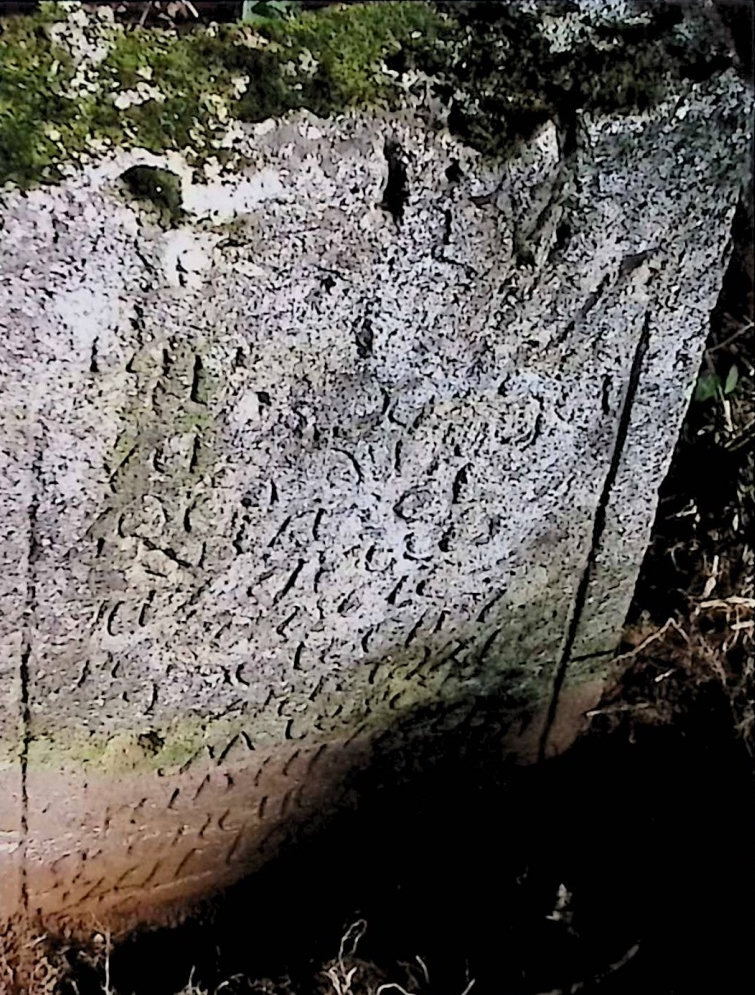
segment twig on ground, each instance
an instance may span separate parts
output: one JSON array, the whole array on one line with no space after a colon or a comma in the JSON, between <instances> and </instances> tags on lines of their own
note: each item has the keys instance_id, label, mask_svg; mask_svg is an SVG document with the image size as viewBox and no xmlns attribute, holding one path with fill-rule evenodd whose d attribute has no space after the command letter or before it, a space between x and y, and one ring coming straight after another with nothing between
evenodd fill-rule
<instances>
[{"instance_id":1,"label":"twig on ground","mask_svg":"<svg viewBox=\"0 0 755 995\"><path fill-rule=\"evenodd\" d=\"M615 657L613 663L621 663L625 661L633 659L645 650L646 648L664 637L669 628L674 628L685 642L689 643L689 638L687 634L675 619L669 618L660 628L645 639L637 646L630 650Z\"/></svg>"},{"instance_id":2,"label":"twig on ground","mask_svg":"<svg viewBox=\"0 0 755 995\"><path fill-rule=\"evenodd\" d=\"M353 923L342 937L340 943L338 960L340 969L345 971L344 958L348 956L352 957L356 955L357 948L367 929L367 922L363 918ZM347 943L351 945L347 950Z\"/></svg>"},{"instance_id":3,"label":"twig on ground","mask_svg":"<svg viewBox=\"0 0 755 995\"><path fill-rule=\"evenodd\" d=\"M728 337L721 342L714 345L707 349L707 353L713 353L722 349L733 343L735 341L753 328L753 322L750 321L745 324Z\"/></svg>"},{"instance_id":4,"label":"twig on ground","mask_svg":"<svg viewBox=\"0 0 755 995\"><path fill-rule=\"evenodd\" d=\"M428 969L423 959L419 955L415 955L415 958L419 965L423 973L425 983L429 985L430 981Z\"/></svg>"},{"instance_id":5,"label":"twig on ground","mask_svg":"<svg viewBox=\"0 0 755 995\"><path fill-rule=\"evenodd\" d=\"M703 601L697 607L702 610L721 609L725 609L735 607L741 607L755 610L755 599L751 598L736 596L731 596L725 599L715 599Z\"/></svg>"},{"instance_id":6,"label":"twig on ground","mask_svg":"<svg viewBox=\"0 0 755 995\"><path fill-rule=\"evenodd\" d=\"M357 972L357 967L346 968L345 959L355 955L359 943L367 930L367 922L363 918L355 922L349 927L341 938L336 966L332 966L323 972L331 982L336 995L351 995L351 985Z\"/></svg>"},{"instance_id":7,"label":"twig on ground","mask_svg":"<svg viewBox=\"0 0 755 995\"><path fill-rule=\"evenodd\" d=\"M567 988L553 989L549 991L537 993L537 995L576 995L588 985L600 985L606 978L620 970L634 958L639 950L639 944L636 943L617 961L609 965L606 970L594 975L589 979L585 981L579 981L572 984Z\"/></svg>"}]
</instances>

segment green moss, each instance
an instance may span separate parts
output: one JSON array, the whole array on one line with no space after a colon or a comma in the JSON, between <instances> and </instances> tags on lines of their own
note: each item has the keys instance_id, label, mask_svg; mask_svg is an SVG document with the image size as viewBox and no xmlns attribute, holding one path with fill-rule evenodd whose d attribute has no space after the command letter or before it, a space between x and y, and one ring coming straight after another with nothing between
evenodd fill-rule
<instances>
[{"instance_id":1,"label":"green moss","mask_svg":"<svg viewBox=\"0 0 755 995\"><path fill-rule=\"evenodd\" d=\"M110 460L111 470L115 470L128 456L137 444L138 438L132 430L124 430L118 436Z\"/></svg>"},{"instance_id":2,"label":"green moss","mask_svg":"<svg viewBox=\"0 0 755 995\"><path fill-rule=\"evenodd\" d=\"M176 415L173 422L173 429L179 434L199 433L202 436L212 428L212 417L208 411L195 409L196 410L185 410Z\"/></svg>"},{"instance_id":3,"label":"green moss","mask_svg":"<svg viewBox=\"0 0 755 995\"><path fill-rule=\"evenodd\" d=\"M222 47L216 39L204 34L177 36L167 32L139 28L126 32L116 31L113 49L101 68L101 77L105 89L115 94L134 89L147 80L160 94L162 99L148 99L122 110L100 103L91 123L95 134L108 138L114 145L142 147L156 153L169 149L203 148L223 131L215 105L207 98L214 93L226 104L232 97L232 71L223 62Z\"/></svg>"},{"instance_id":4,"label":"green moss","mask_svg":"<svg viewBox=\"0 0 755 995\"><path fill-rule=\"evenodd\" d=\"M176 467L169 473L160 474L148 483L152 493L158 493L167 500L191 492L196 485L197 478L212 471L215 465L216 419L223 387L217 376L213 375L207 363L210 344L196 340L165 345L162 358L163 367L158 371L158 359L148 349L132 361L132 371L143 383L121 412L122 429L106 462L114 492L126 503L143 491L146 483L143 466L154 463L155 453L160 454L169 442L179 436L192 435L197 443L191 463L180 473ZM152 389L144 386L151 383L157 372L156 384Z\"/></svg>"},{"instance_id":5,"label":"green moss","mask_svg":"<svg viewBox=\"0 0 755 995\"><path fill-rule=\"evenodd\" d=\"M475 626L473 637L462 631L452 643L430 636L426 645L408 648L401 644L378 659L344 670L310 672L287 691L286 697L256 709L212 718L191 714L158 718L148 725L111 732L86 729L81 723L65 723L37 731L29 746L28 762L32 770L84 765L90 769L122 774L159 770L172 771L205 752L220 752L242 731L257 748L280 748L292 734L296 739L305 738L308 745L345 740L358 729L361 735L381 737L429 715L433 720L427 730L459 710L470 710L477 702L495 700L502 720L541 709L550 698L553 659L549 651L539 658L536 649L551 597L546 590L519 611L502 610L500 623L489 632L498 638L482 640ZM12 760L18 754L19 744L0 744L0 755ZM557 652L558 630L554 627L552 652ZM521 643L522 634L532 635L532 645Z\"/></svg>"},{"instance_id":6,"label":"green moss","mask_svg":"<svg viewBox=\"0 0 755 995\"><path fill-rule=\"evenodd\" d=\"M544 35L544 17L507 4L422 2L413 0L344 5L251 26L239 24L181 34L149 28L125 29L91 14L85 32L110 48L106 59L87 68L93 89L76 85L77 67L70 51L54 36L53 23L69 16L69 11L50 3L35 14L0 21L0 183L10 180L22 186L60 178L60 164L104 145L145 148L156 153L168 150L186 151L191 165L230 154L220 144L230 117L256 122L304 107L325 117L363 106L392 108L408 102L405 71L413 69L432 79L433 90L450 108L449 127L475 148L497 156L510 152L513 138L526 137L541 122L550 118L567 125L581 107L598 113L641 110L664 98L685 74L693 50L709 43L697 36L683 44L673 34L680 14L658 14L640 37L617 30L604 39L585 28L563 51ZM701 52L706 66L722 53Z\"/></svg>"},{"instance_id":7,"label":"green moss","mask_svg":"<svg viewBox=\"0 0 755 995\"><path fill-rule=\"evenodd\" d=\"M20 17L0 21L0 182L12 179L25 185L33 179L52 177L51 166L61 154L61 149L71 141L78 146L76 106L64 96L73 78L75 67L66 51L52 42L49 31L55 16L48 8L29 17Z\"/></svg>"},{"instance_id":8,"label":"green moss","mask_svg":"<svg viewBox=\"0 0 755 995\"><path fill-rule=\"evenodd\" d=\"M96 24L96 35L111 47L108 56L91 70L96 90L75 91L73 84L77 68L68 50L49 31L55 20L65 20L66 12L52 3L36 14L0 20L0 183L10 181L22 186L61 178L61 164L105 143L114 147L142 147L156 153L168 150L188 150L194 163L215 154L229 116L256 122L305 106L320 114L338 113L360 104L396 102L399 94L393 79L383 71L383 60L432 39L442 21L422 2L392 2L371 6L335 8L261 26L257 31L242 25L227 26L213 33L204 30L181 35L165 31ZM148 96L119 109L115 97L148 86ZM237 86L240 76L246 79L246 90L240 95Z\"/></svg>"},{"instance_id":9,"label":"green moss","mask_svg":"<svg viewBox=\"0 0 755 995\"><path fill-rule=\"evenodd\" d=\"M78 727L63 727L56 729L55 733L35 736L29 745L28 763L32 769L53 769L61 766L82 765L109 772L121 774L162 769L171 770L184 764L207 748L225 745L236 732L235 724L228 720L203 720L198 717L186 717L156 728L148 728L140 732L124 731L109 735L97 734Z\"/></svg>"},{"instance_id":10,"label":"green moss","mask_svg":"<svg viewBox=\"0 0 755 995\"><path fill-rule=\"evenodd\" d=\"M279 46L277 54L294 81L289 85L295 106L303 106L323 116L339 111L346 107L383 102L389 105L394 104L398 93L394 77L384 72L385 61L399 58L404 63L421 52L430 51L438 39L448 31L451 22L440 17L429 4L418 2L382 2L377 4L329 8L318 13L303 14L297 18L272 22L260 29L260 33ZM253 111L249 95L240 102L240 112Z\"/></svg>"},{"instance_id":11,"label":"green moss","mask_svg":"<svg viewBox=\"0 0 755 995\"><path fill-rule=\"evenodd\" d=\"M568 12L561 22L562 43L554 44L547 30L555 22L545 9L529 11L513 3L437 1L434 6L454 19L454 29L425 56L425 70L434 71L441 81L440 90L453 99L448 127L478 150L498 156L508 154L517 138L528 138L543 121L551 120L560 124L567 148L574 141L578 111L587 110L596 115L644 112L688 86L690 79L705 79L731 61L721 40L703 18L693 15L682 33L679 29L685 15L680 5L653 5L652 16L645 25L600 25L600 9L577 18Z\"/></svg>"},{"instance_id":12,"label":"green moss","mask_svg":"<svg viewBox=\"0 0 755 995\"><path fill-rule=\"evenodd\" d=\"M205 34L178 37L166 32L142 30L126 31L117 25L96 24L97 39L110 44L110 55L91 70L96 89L73 87L77 67L69 51L50 31L55 20L65 20L65 11L49 4L44 10L30 15L0 20L0 183L11 181L25 188L35 182L59 180L61 164L104 143L121 147L143 147L153 152L205 146L221 128L217 105L207 100L208 94L231 97L231 72L223 65L222 46ZM117 95L146 83L149 76L161 99L149 99L120 110L114 102Z\"/></svg>"}]
</instances>

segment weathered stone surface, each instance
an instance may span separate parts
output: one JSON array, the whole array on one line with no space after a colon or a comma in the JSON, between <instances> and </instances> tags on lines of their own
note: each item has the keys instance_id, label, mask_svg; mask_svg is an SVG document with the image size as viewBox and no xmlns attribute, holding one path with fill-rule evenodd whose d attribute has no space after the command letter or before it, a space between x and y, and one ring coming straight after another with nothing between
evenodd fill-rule
<instances>
[{"instance_id":1,"label":"weathered stone surface","mask_svg":"<svg viewBox=\"0 0 755 995\"><path fill-rule=\"evenodd\" d=\"M179 155L122 152L53 186L4 195L2 210L0 411L1 415L0 730L0 912L69 916L73 922L130 923L235 880L343 793L370 756L471 720L480 701L501 701L496 734L515 755L562 746L572 731L568 702L588 700L618 637L654 515L655 499L688 400L726 261L728 232L748 149L742 86L730 70L684 86L641 113L579 114L567 148L561 122L547 121L507 159L491 160L427 120L421 108L319 119L305 112L239 130L245 169L212 181L195 177ZM158 207L135 196L134 166L174 172L156 176Z\"/></svg>"}]
</instances>

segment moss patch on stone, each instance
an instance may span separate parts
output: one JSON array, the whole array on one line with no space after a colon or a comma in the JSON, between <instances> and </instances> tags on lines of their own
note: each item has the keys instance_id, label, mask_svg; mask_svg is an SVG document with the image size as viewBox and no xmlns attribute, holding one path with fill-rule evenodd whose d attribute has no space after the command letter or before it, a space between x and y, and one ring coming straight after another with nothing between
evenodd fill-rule
<instances>
[{"instance_id":1,"label":"moss patch on stone","mask_svg":"<svg viewBox=\"0 0 755 995\"><path fill-rule=\"evenodd\" d=\"M399 92L396 76L385 72L385 67L394 59L409 61L412 57L421 59L452 28L452 21L439 15L430 4L419 2L383 2L379 3L328 8L318 13L308 13L292 19L271 22L261 29L261 34L273 43L286 81L291 80L289 96L293 107L305 107L322 117L349 107L374 104L395 105ZM254 113L254 96L251 91L241 100L239 108L242 118Z\"/></svg>"},{"instance_id":2,"label":"moss patch on stone","mask_svg":"<svg viewBox=\"0 0 755 995\"><path fill-rule=\"evenodd\" d=\"M210 349L210 343L193 339L187 342L163 345L162 370L155 377L158 357L147 350L132 361L132 371L140 380L140 388L121 412L121 429L106 464L114 494L118 494L120 503L127 503L145 492L159 496L170 507L182 507L182 501L194 491L197 479L214 471L217 462L215 430L216 413L222 393L222 384L203 362ZM185 436L192 436L195 442L192 460L180 469L178 460L172 464L170 471L158 472L154 465L156 458L171 442ZM152 466L151 478L145 469Z\"/></svg>"},{"instance_id":3,"label":"moss patch on stone","mask_svg":"<svg viewBox=\"0 0 755 995\"><path fill-rule=\"evenodd\" d=\"M481 152L497 156L509 153L513 140L527 135L549 118L568 128L578 108L596 112L641 111L671 94L680 79L701 79L725 67L728 57L719 37L701 27L703 21L684 23L681 9L655 9L645 24L631 28L602 25L581 14L533 13L507 4L422 2L415 0L336 6L254 26L235 24L183 33L151 28L126 28L100 13L83 12L76 3L46 3L38 13L0 21L0 183L11 181L21 186L60 179L62 164L84 153L115 147L183 151L192 164L229 155L223 141L230 120L257 122L303 108L327 117L358 107L394 108L422 100L422 85L412 97L412 82L431 78L434 92L450 109L448 126ZM81 56L55 25L75 17L79 36L94 38L108 49L82 76Z\"/></svg>"},{"instance_id":4,"label":"moss patch on stone","mask_svg":"<svg viewBox=\"0 0 755 995\"><path fill-rule=\"evenodd\" d=\"M33 15L0 21L0 182L12 179L24 186L36 179L44 178L50 165L60 156L62 148L70 143L77 147L81 143L77 133L74 110L65 96L74 74L74 65L67 52L51 40L50 28L58 15L46 9Z\"/></svg>"},{"instance_id":5,"label":"moss patch on stone","mask_svg":"<svg viewBox=\"0 0 755 995\"><path fill-rule=\"evenodd\" d=\"M61 165L79 155L109 147L141 147L156 153L168 150L188 151L194 163L217 153L231 117L255 123L304 106L322 115L340 113L357 105L397 103L399 92L395 79L385 72L384 61L400 51L434 39L443 19L422 2L390 2L372 6L339 7L253 28L238 24L183 34L147 28L129 29L89 14L82 34L93 33L110 51L90 69L85 86L75 86L81 62L52 28L77 11L76 5L48 4L35 14L0 20L0 183L10 181L22 187L61 179Z\"/></svg>"},{"instance_id":6,"label":"moss patch on stone","mask_svg":"<svg viewBox=\"0 0 755 995\"><path fill-rule=\"evenodd\" d=\"M207 751L226 745L236 730L234 724L226 720L211 721L189 716L158 727L146 727L140 731L125 730L109 735L100 734L76 727L64 727L56 729L55 733L35 736L29 745L29 767L36 770L85 765L93 769L122 774L163 770L169 772Z\"/></svg>"},{"instance_id":7,"label":"moss patch on stone","mask_svg":"<svg viewBox=\"0 0 755 995\"><path fill-rule=\"evenodd\" d=\"M93 771L122 774L156 771L170 773L203 755L213 758L241 734L259 750L276 749L291 740L304 741L308 747L349 740L358 729L359 736L388 740L415 726L431 731L446 722L446 716L469 712L486 701L496 700L502 723L546 707L551 693L551 661L537 668L518 647L518 631L532 631L543 616L541 602L526 607L510 631L501 628L499 640L482 645L460 637L458 649L435 650L420 663L416 654L400 647L381 658L343 671L320 675L316 696L306 682L292 689L273 705L252 705L244 712L216 716L191 714L142 720L142 726L107 731L66 723L37 732L28 744L29 769L48 769L84 765ZM8 751L11 756L20 748L16 742Z\"/></svg>"},{"instance_id":8,"label":"moss patch on stone","mask_svg":"<svg viewBox=\"0 0 755 995\"><path fill-rule=\"evenodd\" d=\"M591 12L570 11L568 4L531 10L513 4L478 2L438 2L434 6L454 20L453 33L425 54L425 68L436 74L451 107L448 127L478 150L493 155L508 155L513 141L530 136L544 121L553 120L561 127L565 153L575 140L576 112L586 110L595 115L642 113L681 90L730 66L732 59L725 40L712 18L694 9L686 14L680 5L647 5L639 22L604 21L600 4Z\"/></svg>"}]
</instances>

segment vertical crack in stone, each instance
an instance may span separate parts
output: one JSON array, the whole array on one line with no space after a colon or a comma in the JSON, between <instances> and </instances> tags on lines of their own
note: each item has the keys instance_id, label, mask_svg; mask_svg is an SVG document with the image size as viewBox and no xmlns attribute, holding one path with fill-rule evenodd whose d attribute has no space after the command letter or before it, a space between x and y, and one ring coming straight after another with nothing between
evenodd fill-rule
<instances>
[{"instance_id":1,"label":"vertical crack in stone","mask_svg":"<svg viewBox=\"0 0 755 995\"><path fill-rule=\"evenodd\" d=\"M591 540L574 598L572 608L555 671L549 705L538 751L539 760L545 759L547 745L555 719L559 698L565 679L586 599L606 523L607 512L628 435L635 398L639 387L644 359L648 349L650 336L650 313L646 311L642 328L633 357L627 388L608 471L605 478L593 521Z\"/></svg>"},{"instance_id":2,"label":"vertical crack in stone","mask_svg":"<svg viewBox=\"0 0 755 995\"><path fill-rule=\"evenodd\" d=\"M28 549L25 605L19 675L20 685L20 708L21 738L20 761L21 796L21 849L20 894L22 909L26 916L29 911L29 895L27 861L29 829L28 763L31 740L30 668L33 627L37 612L37 588L36 565L39 546L37 525L41 479L42 446L40 439L34 439L30 479L31 491L27 510L28 532Z\"/></svg>"}]
</instances>

